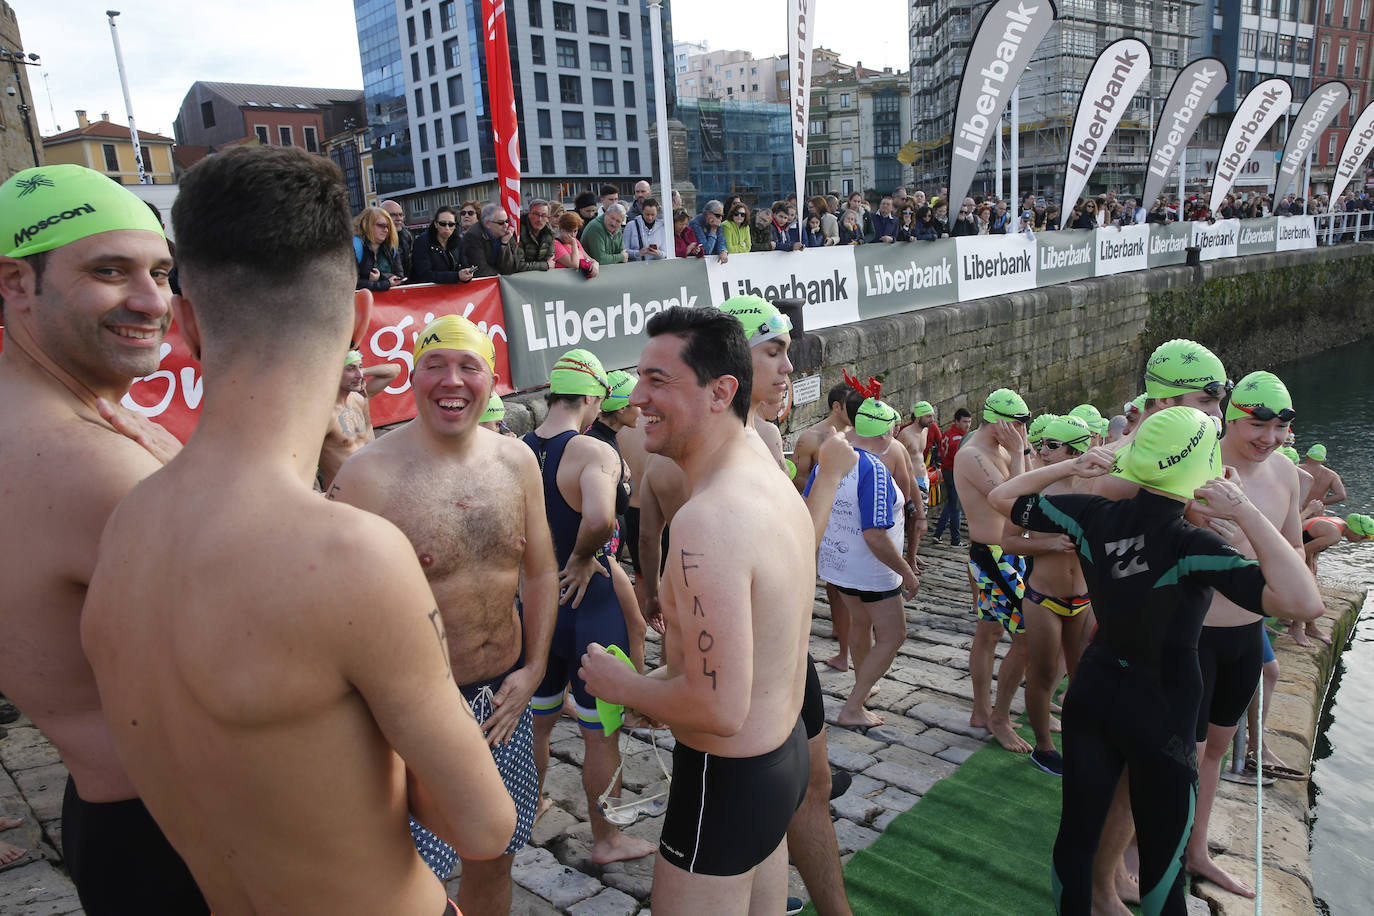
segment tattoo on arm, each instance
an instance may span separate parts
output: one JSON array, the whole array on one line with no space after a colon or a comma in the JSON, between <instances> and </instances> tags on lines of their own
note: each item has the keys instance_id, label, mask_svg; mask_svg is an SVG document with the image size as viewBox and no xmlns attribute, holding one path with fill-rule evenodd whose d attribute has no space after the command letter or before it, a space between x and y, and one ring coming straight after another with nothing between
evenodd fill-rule
<instances>
[{"instance_id":1,"label":"tattoo on arm","mask_svg":"<svg viewBox=\"0 0 1374 916\"><path fill-rule=\"evenodd\" d=\"M984 474L987 483L990 489L995 487L1004 481L995 476L989 469L986 464L982 455L975 452L973 455L975 461Z\"/></svg>"},{"instance_id":2,"label":"tattoo on arm","mask_svg":"<svg viewBox=\"0 0 1374 916\"><path fill-rule=\"evenodd\" d=\"M707 654L714 646L714 636L708 631L703 629L698 632L697 643L698 649L702 656L702 675L710 678L713 692L717 689L717 670L710 665ZM693 596L693 606L692 615L696 617L705 618L704 608L698 596Z\"/></svg>"},{"instance_id":3,"label":"tattoo on arm","mask_svg":"<svg viewBox=\"0 0 1374 916\"><path fill-rule=\"evenodd\" d=\"M439 610L435 608L427 615L435 630L439 645L442 653L448 680L453 680L447 643L447 636Z\"/></svg>"},{"instance_id":4,"label":"tattoo on arm","mask_svg":"<svg viewBox=\"0 0 1374 916\"><path fill-rule=\"evenodd\" d=\"M689 563L689 558L698 558L705 555L701 553L693 553L685 550L680 550L681 558L684 587L690 587L687 574L688 569L696 569L700 567L699 563L693 562Z\"/></svg>"}]
</instances>

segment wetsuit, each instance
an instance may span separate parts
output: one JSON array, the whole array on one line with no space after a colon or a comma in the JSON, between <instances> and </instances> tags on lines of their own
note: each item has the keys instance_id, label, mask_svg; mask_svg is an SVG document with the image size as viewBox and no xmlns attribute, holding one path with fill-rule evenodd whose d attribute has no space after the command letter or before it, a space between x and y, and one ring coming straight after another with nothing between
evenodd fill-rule
<instances>
[{"instance_id":1,"label":"wetsuit","mask_svg":"<svg viewBox=\"0 0 1374 916\"><path fill-rule=\"evenodd\" d=\"M1140 887L1144 914L1185 914L1184 853L1194 814L1197 779L1195 726L1202 687L1196 647L1214 587L1239 606L1260 614L1264 579L1256 561L1244 557L1218 535L1184 522L1182 502L1143 490L1131 500L1113 501L1079 494L1023 497L1013 505L1012 522L1030 530L1068 534L1075 542L1099 627L1084 655L1063 704L1064 789L1060 827L1053 854L1053 887L1059 914L1089 914L1091 909L1093 859L1123 765L1129 765L1130 791L1140 851Z\"/></svg>"},{"instance_id":2,"label":"wetsuit","mask_svg":"<svg viewBox=\"0 0 1374 916\"><path fill-rule=\"evenodd\" d=\"M601 724L593 697L577 673L588 643L629 648L627 627L609 573L609 563L603 548L597 552L596 561L606 572L591 575L580 605L574 609L569 602L559 606L545 677L535 691L532 703L535 715L557 715L561 710L565 690L570 686L580 725L588 729L601 729ZM530 432L523 439L535 453L540 465L544 489L545 506L559 568L564 569L575 547L582 516L568 505L557 485L557 472L567 445L578 432L569 431L546 440Z\"/></svg>"}]
</instances>

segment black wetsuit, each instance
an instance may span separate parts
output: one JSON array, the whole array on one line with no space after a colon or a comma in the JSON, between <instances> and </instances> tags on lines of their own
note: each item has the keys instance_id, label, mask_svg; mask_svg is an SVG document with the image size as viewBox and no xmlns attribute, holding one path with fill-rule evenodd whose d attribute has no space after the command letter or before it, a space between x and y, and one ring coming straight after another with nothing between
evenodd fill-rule
<instances>
[{"instance_id":1,"label":"black wetsuit","mask_svg":"<svg viewBox=\"0 0 1374 916\"><path fill-rule=\"evenodd\" d=\"M1063 703L1064 788L1060 828L1053 853L1053 885L1059 914L1090 914L1093 859L1123 765L1129 765L1130 792L1140 852L1140 887L1144 914L1185 914L1184 853L1194 814L1197 780L1195 726L1202 686L1196 647L1214 587L1239 606L1260 614L1264 579L1256 561L1244 557L1218 535L1183 521L1183 503L1143 490L1132 499L1117 501L1086 495L1028 496L1015 502L1012 522L1033 531L1065 533L1075 540L1098 626Z\"/></svg>"}]
</instances>

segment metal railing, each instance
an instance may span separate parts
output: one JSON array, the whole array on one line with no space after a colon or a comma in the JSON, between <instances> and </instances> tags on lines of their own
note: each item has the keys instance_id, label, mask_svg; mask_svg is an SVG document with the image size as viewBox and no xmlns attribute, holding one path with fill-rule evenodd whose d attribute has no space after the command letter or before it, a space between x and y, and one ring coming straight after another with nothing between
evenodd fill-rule
<instances>
[{"instance_id":1,"label":"metal railing","mask_svg":"<svg viewBox=\"0 0 1374 916\"><path fill-rule=\"evenodd\" d=\"M1374 240L1374 211L1362 211L1325 213L1314 215L1319 245L1330 245L1342 243Z\"/></svg>"}]
</instances>

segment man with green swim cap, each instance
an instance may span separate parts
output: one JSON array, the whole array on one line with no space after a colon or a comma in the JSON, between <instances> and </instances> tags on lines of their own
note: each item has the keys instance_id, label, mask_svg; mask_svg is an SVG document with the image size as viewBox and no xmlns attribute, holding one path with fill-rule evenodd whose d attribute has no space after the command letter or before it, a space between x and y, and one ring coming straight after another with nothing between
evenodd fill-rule
<instances>
[{"instance_id":1,"label":"man with green swim cap","mask_svg":"<svg viewBox=\"0 0 1374 916\"><path fill-rule=\"evenodd\" d=\"M1318 499L1328 506L1346 500L1347 493L1340 475L1326 464L1327 450L1323 444L1318 443L1311 446L1306 452L1305 459L1300 467L1312 475L1313 485L1309 493L1309 499Z\"/></svg>"},{"instance_id":2,"label":"man with green swim cap","mask_svg":"<svg viewBox=\"0 0 1374 916\"><path fill-rule=\"evenodd\" d=\"M1171 401L1166 406L1181 404L1219 415L1221 400L1232 388L1221 361L1207 348L1191 340L1174 339L1159 345L1147 360L1145 372L1145 409L1147 413L1157 400Z\"/></svg>"},{"instance_id":3,"label":"man with green swim cap","mask_svg":"<svg viewBox=\"0 0 1374 916\"><path fill-rule=\"evenodd\" d=\"M492 393L486 408L479 419L479 427L513 438L519 438L505 426L504 421L506 414L506 409L503 401L498 394Z\"/></svg>"},{"instance_id":4,"label":"man with green swim cap","mask_svg":"<svg viewBox=\"0 0 1374 916\"><path fill-rule=\"evenodd\" d=\"M778 428L770 421L776 417L787 395L788 378L794 369L789 359L791 321L771 303L755 294L731 297L720 304L719 309L740 321L750 347L753 365L753 380L750 395L751 408L748 427L759 436L780 468L785 467L782 438Z\"/></svg>"},{"instance_id":5,"label":"man with green swim cap","mask_svg":"<svg viewBox=\"0 0 1374 916\"><path fill-rule=\"evenodd\" d=\"M19 171L0 186L0 323L6 327L0 360L0 450L8 474L25 483L0 493L0 629L0 688L53 742L68 770L61 851L87 913L209 911L189 871L146 810L127 771L115 753L91 667L74 626L54 626L54 621L79 621L102 533L114 505L180 447L162 428L119 406L134 380L158 369L160 344L171 320L169 277L173 264L161 227L145 203L106 176L76 165L53 165Z\"/></svg>"},{"instance_id":6,"label":"man with green swim cap","mask_svg":"<svg viewBox=\"0 0 1374 916\"><path fill-rule=\"evenodd\" d=\"M322 492L328 492L339 469L348 457L376 438L370 414L370 400L385 390L400 373L400 365L389 361L364 368L362 353L351 349L345 360L332 420L324 439L318 461L318 484Z\"/></svg>"},{"instance_id":7,"label":"man with green swim cap","mask_svg":"<svg viewBox=\"0 0 1374 916\"><path fill-rule=\"evenodd\" d=\"M1033 450L1033 454L1040 449L1046 427L1055 419L1057 415L1045 413L1035 417L1027 427L1027 439Z\"/></svg>"},{"instance_id":8,"label":"man with green swim cap","mask_svg":"<svg viewBox=\"0 0 1374 916\"><path fill-rule=\"evenodd\" d=\"M897 439L907 450L920 493L910 494L910 501L914 503L916 510L909 522L907 532L908 546L912 556L918 551L920 542L928 530L928 512L931 477L928 463L930 454L939 455L940 428L936 421L934 408L929 401L920 400L911 409L912 421L899 429Z\"/></svg>"}]
</instances>

